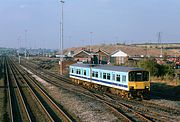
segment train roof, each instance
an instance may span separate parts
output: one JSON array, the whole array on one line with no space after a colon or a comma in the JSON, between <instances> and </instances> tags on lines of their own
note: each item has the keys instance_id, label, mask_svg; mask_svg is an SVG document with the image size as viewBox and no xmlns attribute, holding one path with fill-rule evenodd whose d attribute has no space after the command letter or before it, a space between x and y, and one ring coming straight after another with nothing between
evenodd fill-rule
<instances>
[{"instance_id":1,"label":"train roof","mask_svg":"<svg viewBox=\"0 0 180 122\"><path fill-rule=\"evenodd\" d=\"M93 67L91 68L96 69L108 70L117 71L126 72L131 71L136 71L145 70L142 68L133 67L119 66L105 65L98 64L100 65L90 64L77 63L70 66L82 67L87 68Z\"/></svg>"}]
</instances>

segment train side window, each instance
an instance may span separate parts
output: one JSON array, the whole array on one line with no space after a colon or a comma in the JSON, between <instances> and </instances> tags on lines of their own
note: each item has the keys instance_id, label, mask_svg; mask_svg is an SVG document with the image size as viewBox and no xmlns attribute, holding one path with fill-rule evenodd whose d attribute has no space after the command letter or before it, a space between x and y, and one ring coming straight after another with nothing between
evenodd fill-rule
<instances>
[{"instance_id":1,"label":"train side window","mask_svg":"<svg viewBox=\"0 0 180 122\"><path fill-rule=\"evenodd\" d=\"M106 79L106 73L103 73L103 79Z\"/></svg>"},{"instance_id":2,"label":"train side window","mask_svg":"<svg viewBox=\"0 0 180 122\"><path fill-rule=\"evenodd\" d=\"M78 69L76 69L76 74L78 74Z\"/></svg>"},{"instance_id":3,"label":"train side window","mask_svg":"<svg viewBox=\"0 0 180 122\"><path fill-rule=\"evenodd\" d=\"M79 69L78 68L76 73L78 74L81 74L81 70Z\"/></svg>"},{"instance_id":4,"label":"train side window","mask_svg":"<svg viewBox=\"0 0 180 122\"><path fill-rule=\"evenodd\" d=\"M110 80L110 73L107 73L107 80Z\"/></svg>"},{"instance_id":5,"label":"train side window","mask_svg":"<svg viewBox=\"0 0 180 122\"><path fill-rule=\"evenodd\" d=\"M95 77L95 72L93 70L92 75L92 77Z\"/></svg>"},{"instance_id":6,"label":"train side window","mask_svg":"<svg viewBox=\"0 0 180 122\"><path fill-rule=\"evenodd\" d=\"M115 81L115 74L112 75L112 80Z\"/></svg>"},{"instance_id":7,"label":"train side window","mask_svg":"<svg viewBox=\"0 0 180 122\"><path fill-rule=\"evenodd\" d=\"M124 74L122 77L122 82L126 82L126 76Z\"/></svg>"},{"instance_id":8,"label":"train side window","mask_svg":"<svg viewBox=\"0 0 180 122\"><path fill-rule=\"evenodd\" d=\"M120 75L117 74L116 77L116 81L119 81L120 83Z\"/></svg>"},{"instance_id":9,"label":"train side window","mask_svg":"<svg viewBox=\"0 0 180 122\"><path fill-rule=\"evenodd\" d=\"M71 73L74 73L74 69L72 67L71 69Z\"/></svg>"},{"instance_id":10,"label":"train side window","mask_svg":"<svg viewBox=\"0 0 180 122\"><path fill-rule=\"evenodd\" d=\"M86 76L86 71L85 69L83 74Z\"/></svg>"}]
</instances>

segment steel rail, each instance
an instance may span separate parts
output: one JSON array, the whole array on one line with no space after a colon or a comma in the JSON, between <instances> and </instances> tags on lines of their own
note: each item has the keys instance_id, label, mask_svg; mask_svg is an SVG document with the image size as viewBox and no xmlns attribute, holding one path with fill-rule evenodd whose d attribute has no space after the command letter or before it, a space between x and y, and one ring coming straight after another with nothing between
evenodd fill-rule
<instances>
[{"instance_id":1,"label":"steel rail","mask_svg":"<svg viewBox=\"0 0 180 122\"><path fill-rule=\"evenodd\" d=\"M168 115L158 113L153 111L149 109L148 108L150 107L144 108L136 106L138 105L138 101L130 101L135 103L131 104L133 103L128 103L129 101L127 102L123 101L122 103L122 101L118 99L116 100L112 99L112 101L116 101L117 104L121 104L135 111L135 110L140 114L148 118L151 118L158 121L165 121L163 120L169 121L170 119L172 120L176 119L170 116L166 116ZM111 96L112 95L108 94L106 93L107 96ZM155 115L158 117L153 116ZM146 112L148 113L143 113ZM111 98L113 97L109 97ZM141 103L140 104L141 106Z\"/></svg>"},{"instance_id":2,"label":"steel rail","mask_svg":"<svg viewBox=\"0 0 180 122\"><path fill-rule=\"evenodd\" d=\"M34 79L31 79L33 78L27 75L26 75L27 74L23 71L25 75L24 76L25 79L26 77L26 81L27 81L32 84L34 88L38 91L39 91L39 92L43 98L45 98L47 103L49 103L51 107L52 107L55 112L56 110L56 112L60 117L62 120L63 121L68 122L72 122L72 119L68 117L66 113L62 112L64 111L60 109L56 104L57 103L53 103L55 102L44 92L40 86L35 83L37 82L34 82ZM22 72L22 68L21 70L20 67L18 67L14 62L14 66L16 66L17 70L19 70L20 73L20 69ZM30 88L30 84L27 83L29 86Z\"/></svg>"},{"instance_id":3,"label":"steel rail","mask_svg":"<svg viewBox=\"0 0 180 122\"><path fill-rule=\"evenodd\" d=\"M54 122L53 118L51 117L49 113L46 109L42 103L36 95L30 86L29 86L25 81L26 85L30 91L30 92L35 99L36 99L40 106L43 111L50 121ZM20 72L16 69L17 68L13 66L13 68L15 72ZM11 64L13 65L12 61ZM22 74L21 73L21 75L22 75Z\"/></svg>"},{"instance_id":4,"label":"steel rail","mask_svg":"<svg viewBox=\"0 0 180 122\"><path fill-rule=\"evenodd\" d=\"M10 118L10 121L13 122L14 122L13 113L12 106L11 93L9 82L8 72L7 65L5 61L7 59L4 59L4 68L6 79L8 92L9 104L9 108L10 112L9 110L10 116L9 114Z\"/></svg>"},{"instance_id":5,"label":"steel rail","mask_svg":"<svg viewBox=\"0 0 180 122\"><path fill-rule=\"evenodd\" d=\"M12 75L13 80L15 84L16 88L17 91L15 93L18 100L18 103L20 104L18 104L21 111L20 114L21 112L22 121L27 121L31 122L31 118L30 117L26 106L24 100L20 91L19 85L17 83L17 79L16 81L15 76L12 69L11 68L10 64L9 66L8 66L10 71Z\"/></svg>"}]
</instances>

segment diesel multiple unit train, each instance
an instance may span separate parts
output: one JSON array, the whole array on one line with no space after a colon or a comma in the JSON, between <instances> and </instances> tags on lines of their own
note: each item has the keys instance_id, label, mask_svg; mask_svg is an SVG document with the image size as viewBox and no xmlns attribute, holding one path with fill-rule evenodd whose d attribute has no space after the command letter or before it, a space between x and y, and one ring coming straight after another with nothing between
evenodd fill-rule
<instances>
[{"instance_id":1,"label":"diesel multiple unit train","mask_svg":"<svg viewBox=\"0 0 180 122\"><path fill-rule=\"evenodd\" d=\"M85 64L77 63L70 66L69 74L71 79L75 82L79 84L82 84L88 87L91 87L103 90L107 90L113 93L121 95L122 97L131 98L145 98L149 99L150 91L150 83L149 76L150 78L149 72L141 68L130 67L118 66L101 65Z\"/></svg>"}]
</instances>

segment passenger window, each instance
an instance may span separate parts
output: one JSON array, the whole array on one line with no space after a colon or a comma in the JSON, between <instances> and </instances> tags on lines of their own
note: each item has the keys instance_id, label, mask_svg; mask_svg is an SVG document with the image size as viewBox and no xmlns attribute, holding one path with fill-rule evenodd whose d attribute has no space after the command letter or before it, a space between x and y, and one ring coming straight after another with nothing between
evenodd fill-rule
<instances>
[{"instance_id":1,"label":"passenger window","mask_svg":"<svg viewBox=\"0 0 180 122\"><path fill-rule=\"evenodd\" d=\"M103 73L103 79L106 79L106 73Z\"/></svg>"},{"instance_id":2,"label":"passenger window","mask_svg":"<svg viewBox=\"0 0 180 122\"><path fill-rule=\"evenodd\" d=\"M119 81L120 83L120 75L116 75L116 81Z\"/></svg>"},{"instance_id":3,"label":"passenger window","mask_svg":"<svg viewBox=\"0 0 180 122\"><path fill-rule=\"evenodd\" d=\"M79 69L77 69L77 74L81 74L81 70Z\"/></svg>"},{"instance_id":4,"label":"passenger window","mask_svg":"<svg viewBox=\"0 0 180 122\"><path fill-rule=\"evenodd\" d=\"M71 73L74 73L74 69L72 67L71 69Z\"/></svg>"},{"instance_id":5,"label":"passenger window","mask_svg":"<svg viewBox=\"0 0 180 122\"><path fill-rule=\"evenodd\" d=\"M78 74L78 70L76 68L76 74Z\"/></svg>"},{"instance_id":6,"label":"passenger window","mask_svg":"<svg viewBox=\"0 0 180 122\"><path fill-rule=\"evenodd\" d=\"M122 77L122 82L126 82L126 76L124 74Z\"/></svg>"},{"instance_id":7,"label":"passenger window","mask_svg":"<svg viewBox=\"0 0 180 122\"><path fill-rule=\"evenodd\" d=\"M99 78L98 77L98 73L97 71L95 77Z\"/></svg>"},{"instance_id":8,"label":"passenger window","mask_svg":"<svg viewBox=\"0 0 180 122\"><path fill-rule=\"evenodd\" d=\"M95 77L95 72L93 70L92 75L92 77Z\"/></svg>"},{"instance_id":9,"label":"passenger window","mask_svg":"<svg viewBox=\"0 0 180 122\"><path fill-rule=\"evenodd\" d=\"M86 76L86 71L85 69L83 74Z\"/></svg>"},{"instance_id":10,"label":"passenger window","mask_svg":"<svg viewBox=\"0 0 180 122\"><path fill-rule=\"evenodd\" d=\"M110 73L107 73L107 80L110 80Z\"/></svg>"}]
</instances>

